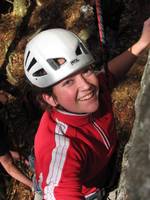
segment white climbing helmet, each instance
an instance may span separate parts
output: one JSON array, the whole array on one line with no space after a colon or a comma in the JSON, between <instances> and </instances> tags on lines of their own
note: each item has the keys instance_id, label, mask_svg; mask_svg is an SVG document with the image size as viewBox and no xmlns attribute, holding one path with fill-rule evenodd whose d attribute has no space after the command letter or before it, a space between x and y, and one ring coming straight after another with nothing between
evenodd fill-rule
<instances>
[{"instance_id":1,"label":"white climbing helmet","mask_svg":"<svg viewBox=\"0 0 150 200\"><path fill-rule=\"evenodd\" d=\"M43 31L38 34L27 44L25 52L24 61L24 66L25 74L29 81L34 85L40 88L45 88L51 86L55 84L66 77L91 64L94 63L94 58L86 47L79 38L75 34L70 31L59 28L51 29ZM56 61L60 58L63 58L65 62L61 65Z\"/></svg>"}]
</instances>

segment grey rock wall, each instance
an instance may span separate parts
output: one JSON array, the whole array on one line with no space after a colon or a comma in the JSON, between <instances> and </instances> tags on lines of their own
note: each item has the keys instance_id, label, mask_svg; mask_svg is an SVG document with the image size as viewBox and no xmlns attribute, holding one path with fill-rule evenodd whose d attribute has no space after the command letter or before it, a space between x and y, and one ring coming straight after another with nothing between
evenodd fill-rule
<instances>
[{"instance_id":1,"label":"grey rock wall","mask_svg":"<svg viewBox=\"0 0 150 200\"><path fill-rule=\"evenodd\" d=\"M119 187L117 193L117 200L150 200L150 50L149 52L148 59L144 71L141 82L141 88L136 99L135 106L135 111L136 115L131 136L129 141L125 148L123 160L122 170Z\"/></svg>"}]
</instances>

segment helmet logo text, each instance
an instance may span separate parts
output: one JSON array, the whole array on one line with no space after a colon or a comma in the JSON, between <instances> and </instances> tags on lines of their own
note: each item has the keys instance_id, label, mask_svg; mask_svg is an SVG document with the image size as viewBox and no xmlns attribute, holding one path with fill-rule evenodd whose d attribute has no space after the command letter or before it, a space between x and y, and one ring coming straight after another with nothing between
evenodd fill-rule
<instances>
[{"instance_id":1,"label":"helmet logo text","mask_svg":"<svg viewBox=\"0 0 150 200\"><path fill-rule=\"evenodd\" d=\"M79 59L75 59L71 61L72 66L73 65L78 62L79 62Z\"/></svg>"}]
</instances>

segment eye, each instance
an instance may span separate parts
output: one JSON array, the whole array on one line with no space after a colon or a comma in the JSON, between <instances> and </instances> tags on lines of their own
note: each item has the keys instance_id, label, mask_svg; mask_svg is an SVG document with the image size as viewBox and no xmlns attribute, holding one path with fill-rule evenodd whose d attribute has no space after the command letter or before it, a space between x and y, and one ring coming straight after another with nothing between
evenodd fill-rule
<instances>
[{"instance_id":1,"label":"eye","mask_svg":"<svg viewBox=\"0 0 150 200\"><path fill-rule=\"evenodd\" d=\"M73 79L66 79L68 80L64 80L62 84L62 86L68 86L68 87L72 85L73 85L74 81Z\"/></svg>"}]
</instances>

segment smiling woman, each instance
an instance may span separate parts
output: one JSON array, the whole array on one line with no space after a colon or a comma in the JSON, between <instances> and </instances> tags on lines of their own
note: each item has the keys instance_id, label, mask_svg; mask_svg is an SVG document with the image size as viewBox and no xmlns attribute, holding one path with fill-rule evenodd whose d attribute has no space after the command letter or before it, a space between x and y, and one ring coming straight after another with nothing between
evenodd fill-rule
<instances>
[{"instance_id":1,"label":"smiling woman","mask_svg":"<svg viewBox=\"0 0 150 200\"><path fill-rule=\"evenodd\" d=\"M113 88L117 80L123 76L130 68L136 60L137 56L150 44L149 32L150 33L149 19L144 26L143 32L139 41L126 51L108 63L109 69L109 79L108 81L103 69L98 73L94 72L91 66L95 61L89 50L77 35L65 29L52 29L43 31L34 37L26 46L24 66L25 74L29 82L40 93L41 97L51 108L43 113L35 138L34 144L36 180L42 191L43 200L63 200L61 199L70 200L95 200L102 200L107 193L102 191L109 187L114 168L114 161L116 154L117 146L118 142L112 108L110 88L107 83ZM37 73L42 70L44 73ZM130 50L132 47L132 53Z\"/></svg>"}]
</instances>

